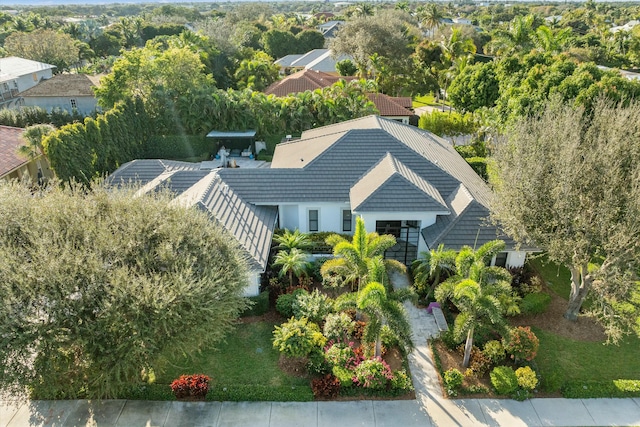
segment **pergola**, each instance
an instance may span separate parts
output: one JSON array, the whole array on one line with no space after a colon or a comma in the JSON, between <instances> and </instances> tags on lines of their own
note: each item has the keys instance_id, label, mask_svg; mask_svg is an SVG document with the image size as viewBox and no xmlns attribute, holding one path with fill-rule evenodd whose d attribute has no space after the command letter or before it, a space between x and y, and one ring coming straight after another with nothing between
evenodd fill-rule
<instances>
[{"instance_id":1,"label":"pergola","mask_svg":"<svg viewBox=\"0 0 640 427\"><path fill-rule=\"evenodd\" d=\"M212 138L216 143L216 152L218 152L223 145L226 149L232 151L231 156L239 152L239 153L246 152L248 147L251 153L252 154L256 155L255 140L256 130L238 131L222 131L212 130L205 136L208 138Z\"/></svg>"}]
</instances>

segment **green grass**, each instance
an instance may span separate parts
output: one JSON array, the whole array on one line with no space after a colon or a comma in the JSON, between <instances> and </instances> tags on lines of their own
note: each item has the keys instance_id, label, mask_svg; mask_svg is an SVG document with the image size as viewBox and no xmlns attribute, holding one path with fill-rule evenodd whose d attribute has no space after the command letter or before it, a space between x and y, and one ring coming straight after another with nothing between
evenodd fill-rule
<instances>
[{"instance_id":1,"label":"green grass","mask_svg":"<svg viewBox=\"0 0 640 427\"><path fill-rule=\"evenodd\" d=\"M568 300L570 293L570 284L571 276L569 270L565 267L549 261L547 255L540 255L534 257L529 260L530 265L541 274L549 288L564 299Z\"/></svg>"},{"instance_id":2,"label":"green grass","mask_svg":"<svg viewBox=\"0 0 640 427\"><path fill-rule=\"evenodd\" d=\"M611 390L617 388L611 383L617 380L640 380L640 339L636 336L627 336L617 345L598 342L587 342L568 339L534 327L533 329L540 341L540 347L535 361L542 378L541 383L545 391L557 391L563 388L571 388L570 397L612 397ZM567 301L570 293L570 273L568 269L552 262L545 256L539 256L528 261L542 275L549 288ZM615 395L616 398L632 395ZM599 384L593 386L594 381Z\"/></svg>"},{"instance_id":3,"label":"green grass","mask_svg":"<svg viewBox=\"0 0 640 427\"><path fill-rule=\"evenodd\" d=\"M413 100L412 107L416 108L424 106L441 107L443 101L437 102L433 95L424 95L422 96L416 96ZM445 101L445 105L449 105L449 103Z\"/></svg>"},{"instance_id":4,"label":"green grass","mask_svg":"<svg viewBox=\"0 0 640 427\"><path fill-rule=\"evenodd\" d=\"M211 376L213 387L218 388L242 386L290 387L309 386L309 380L289 376L282 372L278 366L279 352L272 347L272 332L274 328L274 323L268 322L254 322L256 323L239 324L233 332L229 334L225 343L219 344L217 349L206 350L191 361L183 357L173 357L162 374L157 377L157 383L168 383L183 374L201 373Z\"/></svg>"}]
</instances>

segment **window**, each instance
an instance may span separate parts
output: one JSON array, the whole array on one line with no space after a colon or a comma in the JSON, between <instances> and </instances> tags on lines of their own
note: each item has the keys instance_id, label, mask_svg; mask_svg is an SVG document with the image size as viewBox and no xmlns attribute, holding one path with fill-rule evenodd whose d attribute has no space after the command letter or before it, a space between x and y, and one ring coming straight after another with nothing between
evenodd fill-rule
<instances>
[{"instance_id":1,"label":"window","mask_svg":"<svg viewBox=\"0 0 640 427\"><path fill-rule=\"evenodd\" d=\"M500 267L506 267L507 257L508 253L506 252L501 252L496 255L495 264L493 265Z\"/></svg>"},{"instance_id":2,"label":"window","mask_svg":"<svg viewBox=\"0 0 640 427\"><path fill-rule=\"evenodd\" d=\"M319 222L318 219L319 215L318 214L318 210L309 210L308 213L309 232L316 232L319 230L318 226Z\"/></svg>"},{"instance_id":3,"label":"window","mask_svg":"<svg viewBox=\"0 0 640 427\"><path fill-rule=\"evenodd\" d=\"M70 99L71 108L73 109L77 109L77 103L75 99Z\"/></svg>"},{"instance_id":4,"label":"window","mask_svg":"<svg viewBox=\"0 0 640 427\"><path fill-rule=\"evenodd\" d=\"M343 210L342 213L342 231L345 232L351 232L352 230L352 214L350 210Z\"/></svg>"}]
</instances>

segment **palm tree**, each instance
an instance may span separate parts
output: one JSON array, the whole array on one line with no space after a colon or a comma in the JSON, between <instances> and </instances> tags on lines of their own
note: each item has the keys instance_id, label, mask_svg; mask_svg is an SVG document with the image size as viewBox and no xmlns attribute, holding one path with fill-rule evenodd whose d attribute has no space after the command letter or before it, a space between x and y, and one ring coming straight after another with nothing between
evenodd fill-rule
<instances>
[{"instance_id":1,"label":"palm tree","mask_svg":"<svg viewBox=\"0 0 640 427\"><path fill-rule=\"evenodd\" d=\"M526 16L518 16L513 19L506 30L502 29L496 30L493 35L492 41L487 44L487 50L500 56L512 53L518 51L527 51L532 45L532 36L534 32L535 16L530 14Z\"/></svg>"},{"instance_id":2,"label":"palm tree","mask_svg":"<svg viewBox=\"0 0 640 427\"><path fill-rule=\"evenodd\" d=\"M30 160L36 159L39 178L39 180L43 178L43 174L40 159L39 161L40 156L44 156L46 158L42 144L44 137L55 130L54 126L47 124L40 124L27 127L22 134L22 138L26 144L20 146L18 149L19 154L26 157Z\"/></svg>"},{"instance_id":3,"label":"palm tree","mask_svg":"<svg viewBox=\"0 0 640 427\"><path fill-rule=\"evenodd\" d=\"M423 6L419 6L416 11L419 20L429 31L430 29L434 36L435 32L442 24L443 15L440 9L436 3L431 2Z\"/></svg>"},{"instance_id":4,"label":"palm tree","mask_svg":"<svg viewBox=\"0 0 640 427\"><path fill-rule=\"evenodd\" d=\"M305 274L309 266L309 262L307 260L307 254L297 248L294 248L288 251L279 251L274 260L273 265L278 265L282 267L278 275L281 277L288 273L290 286L293 286L293 275L299 277L303 274Z\"/></svg>"},{"instance_id":5,"label":"palm tree","mask_svg":"<svg viewBox=\"0 0 640 427\"><path fill-rule=\"evenodd\" d=\"M511 286L511 275L506 269L499 267L487 267L492 258L504 249L504 242L496 240L487 243L475 251L467 246L461 250L456 258L456 274L445 281L435 291L436 300L442 303L448 300L454 304L460 312L456 318L453 327L453 334L456 339L461 339L466 333L466 339L463 366L468 368L472 348L475 328L480 324L491 325L502 333L506 331L507 323L503 316L507 314L516 314L519 310Z\"/></svg>"},{"instance_id":6,"label":"palm tree","mask_svg":"<svg viewBox=\"0 0 640 427\"><path fill-rule=\"evenodd\" d=\"M298 249L303 250L308 248L312 245L308 234L300 232L300 229L295 229L292 233L289 229L285 229L284 233L280 235L275 235L274 239L278 244L277 248L285 250Z\"/></svg>"},{"instance_id":7,"label":"palm tree","mask_svg":"<svg viewBox=\"0 0 640 427\"><path fill-rule=\"evenodd\" d=\"M405 292L401 292L387 293L383 284L376 282L371 282L357 295L357 308L367 314L368 320L363 337L366 342L375 343L375 357L381 356L381 332L384 325L388 326L398 339L401 345L406 351L410 351L413 347L411 336L411 328L407 319L407 315L401 301L408 299L410 294Z\"/></svg>"},{"instance_id":8,"label":"palm tree","mask_svg":"<svg viewBox=\"0 0 640 427\"><path fill-rule=\"evenodd\" d=\"M534 43L536 47L544 52L553 53L553 54L561 52L564 47L570 42L572 32L572 28L566 28L556 31L553 30L546 26L543 25L538 27L532 37Z\"/></svg>"},{"instance_id":9,"label":"palm tree","mask_svg":"<svg viewBox=\"0 0 640 427\"><path fill-rule=\"evenodd\" d=\"M445 250L442 243L436 250L432 250L428 252L421 252L420 257L412 263L412 267L414 279L414 286L417 288L423 288L428 286L428 290L425 296L427 300L435 288L440 282L442 274L451 274L456 270L455 261L457 254L453 249Z\"/></svg>"},{"instance_id":10,"label":"palm tree","mask_svg":"<svg viewBox=\"0 0 640 427\"><path fill-rule=\"evenodd\" d=\"M326 261L321 268L321 273L323 277L335 274L345 277L345 283L355 284L359 291L361 284L366 283L366 278L368 274L368 261L376 257L382 257L385 251L395 245L396 241L395 237L391 235L379 235L375 232L366 233L364 221L361 217L357 217L354 234L350 242L341 236L336 234L327 237L326 242L333 247L333 254L335 258ZM404 271L405 266L395 260L384 260L387 270L396 269Z\"/></svg>"}]
</instances>

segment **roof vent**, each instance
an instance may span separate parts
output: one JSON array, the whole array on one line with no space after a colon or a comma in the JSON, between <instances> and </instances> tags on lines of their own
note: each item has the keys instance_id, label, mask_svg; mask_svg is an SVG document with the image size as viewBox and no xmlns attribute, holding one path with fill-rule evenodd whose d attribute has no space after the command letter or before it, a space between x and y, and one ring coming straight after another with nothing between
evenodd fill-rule
<instances>
[{"instance_id":1,"label":"roof vent","mask_svg":"<svg viewBox=\"0 0 640 427\"><path fill-rule=\"evenodd\" d=\"M290 135L286 135L286 141L291 141L292 137L292 135L288 134Z\"/></svg>"}]
</instances>

